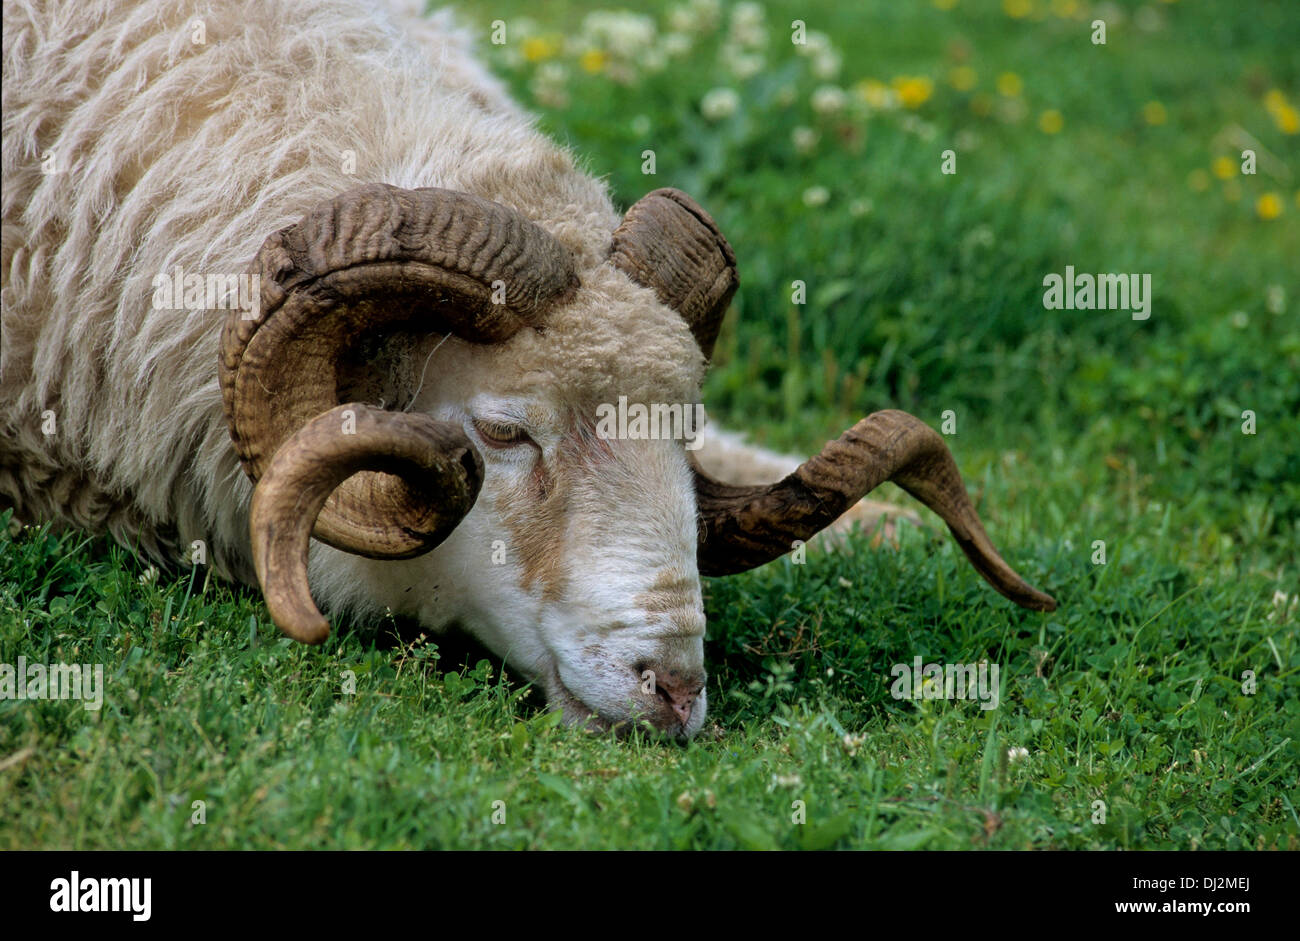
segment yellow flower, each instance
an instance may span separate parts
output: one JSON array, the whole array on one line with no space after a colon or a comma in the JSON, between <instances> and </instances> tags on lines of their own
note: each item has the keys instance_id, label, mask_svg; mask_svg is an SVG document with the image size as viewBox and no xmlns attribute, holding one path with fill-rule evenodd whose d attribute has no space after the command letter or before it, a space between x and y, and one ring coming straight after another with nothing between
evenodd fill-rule
<instances>
[{"instance_id":1,"label":"yellow flower","mask_svg":"<svg viewBox=\"0 0 1300 941\"><path fill-rule=\"evenodd\" d=\"M1281 198L1277 193L1267 192L1260 196L1255 207L1257 215L1264 220L1271 220L1276 218L1283 212L1283 203Z\"/></svg>"},{"instance_id":2,"label":"yellow flower","mask_svg":"<svg viewBox=\"0 0 1300 941\"><path fill-rule=\"evenodd\" d=\"M1167 119L1167 113L1163 104L1158 101L1150 101L1143 106L1142 111L1143 117L1147 124L1154 126L1163 125Z\"/></svg>"},{"instance_id":3,"label":"yellow flower","mask_svg":"<svg viewBox=\"0 0 1300 941\"><path fill-rule=\"evenodd\" d=\"M933 90L933 81L927 77L921 76L901 76L893 79L892 84L899 97L900 102L909 109L917 109L932 96Z\"/></svg>"},{"instance_id":4,"label":"yellow flower","mask_svg":"<svg viewBox=\"0 0 1300 941\"><path fill-rule=\"evenodd\" d=\"M860 99L874 109L885 109L896 105L896 94L889 89L885 84L875 79L866 78L861 80L854 85L854 90Z\"/></svg>"},{"instance_id":5,"label":"yellow flower","mask_svg":"<svg viewBox=\"0 0 1300 941\"><path fill-rule=\"evenodd\" d=\"M590 49L582 54L579 61L582 68L587 72L591 74L597 74L603 70L607 61L607 56L604 51L596 49Z\"/></svg>"},{"instance_id":6,"label":"yellow flower","mask_svg":"<svg viewBox=\"0 0 1300 941\"><path fill-rule=\"evenodd\" d=\"M1289 104L1285 94L1280 89L1274 88L1265 93L1264 104L1266 109L1273 113Z\"/></svg>"},{"instance_id":7,"label":"yellow flower","mask_svg":"<svg viewBox=\"0 0 1300 941\"><path fill-rule=\"evenodd\" d=\"M1215 176L1223 180L1231 179L1237 172L1237 164L1232 158L1225 156L1220 156L1213 161L1211 168Z\"/></svg>"},{"instance_id":8,"label":"yellow flower","mask_svg":"<svg viewBox=\"0 0 1300 941\"><path fill-rule=\"evenodd\" d=\"M949 84L958 91L968 91L974 88L977 82L977 74L974 69L968 66L959 66L950 70L948 77Z\"/></svg>"},{"instance_id":9,"label":"yellow flower","mask_svg":"<svg viewBox=\"0 0 1300 941\"><path fill-rule=\"evenodd\" d=\"M1209 187L1211 182L1209 174L1203 169L1198 168L1190 172L1187 179L1188 185L1194 192L1205 192Z\"/></svg>"},{"instance_id":10,"label":"yellow flower","mask_svg":"<svg viewBox=\"0 0 1300 941\"><path fill-rule=\"evenodd\" d=\"M1078 5L1077 0L1052 0L1052 10L1054 14L1060 18L1067 18L1074 17L1078 11Z\"/></svg>"},{"instance_id":11,"label":"yellow flower","mask_svg":"<svg viewBox=\"0 0 1300 941\"><path fill-rule=\"evenodd\" d=\"M557 41L548 37L529 37L522 42L522 52L525 59L531 63L541 62L556 55L559 45Z\"/></svg>"},{"instance_id":12,"label":"yellow flower","mask_svg":"<svg viewBox=\"0 0 1300 941\"><path fill-rule=\"evenodd\" d=\"M1003 72L998 76L996 84L998 92L1003 95L1009 97L1016 97L1021 94L1023 87L1023 83L1019 75L1013 72Z\"/></svg>"},{"instance_id":13,"label":"yellow flower","mask_svg":"<svg viewBox=\"0 0 1300 941\"><path fill-rule=\"evenodd\" d=\"M1019 19L1030 15L1034 10L1034 3L1030 0L1003 0L1002 5L1005 14L1012 18Z\"/></svg>"},{"instance_id":14,"label":"yellow flower","mask_svg":"<svg viewBox=\"0 0 1300 941\"><path fill-rule=\"evenodd\" d=\"M939 9L947 11L953 9L957 4L959 0L932 0L934 6Z\"/></svg>"},{"instance_id":15,"label":"yellow flower","mask_svg":"<svg viewBox=\"0 0 1300 941\"><path fill-rule=\"evenodd\" d=\"M1288 135L1294 135L1300 132L1300 112L1293 106L1286 104L1274 112L1273 116L1278 129Z\"/></svg>"},{"instance_id":16,"label":"yellow flower","mask_svg":"<svg viewBox=\"0 0 1300 941\"><path fill-rule=\"evenodd\" d=\"M1040 116L1038 122L1039 128L1045 133L1051 135L1059 133L1062 129L1064 124L1063 117L1059 111L1054 109L1050 109L1043 112Z\"/></svg>"}]
</instances>

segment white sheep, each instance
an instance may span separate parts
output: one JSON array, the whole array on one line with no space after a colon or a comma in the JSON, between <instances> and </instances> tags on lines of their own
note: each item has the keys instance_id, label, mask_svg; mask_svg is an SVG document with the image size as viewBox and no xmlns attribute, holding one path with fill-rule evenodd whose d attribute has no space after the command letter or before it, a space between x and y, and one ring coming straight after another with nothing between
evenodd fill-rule
<instances>
[{"instance_id":1,"label":"white sheep","mask_svg":"<svg viewBox=\"0 0 1300 941\"><path fill-rule=\"evenodd\" d=\"M426 21L352 0L250 0L213 5L195 0L7 0L4 8L3 335L0 339L0 503L28 522L47 520L103 532L164 562L204 561L231 578L262 585L273 620L292 637L319 643L329 631L318 609L365 618L390 610L436 631L458 624L542 688L568 721L604 729L641 721L672 735L692 736L706 715L700 574L727 574L767 562L827 526L883 479L893 479L943 516L980 572L1001 592L1029 608L1055 607L1004 564L984 534L941 437L903 412L877 412L775 485L732 486L715 481L693 461L692 441L602 428L602 408L693 409L723 313L737 284L734 254L707 214L681 192L656 190L619 217L604 186L542 135L470 55L468 40L442 14Z\"/></svg>"}]
</instances>

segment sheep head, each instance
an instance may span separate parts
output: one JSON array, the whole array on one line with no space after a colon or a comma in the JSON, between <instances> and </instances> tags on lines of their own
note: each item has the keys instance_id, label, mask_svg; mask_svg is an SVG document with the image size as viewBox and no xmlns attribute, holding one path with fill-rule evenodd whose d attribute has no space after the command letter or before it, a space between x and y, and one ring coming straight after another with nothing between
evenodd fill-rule
<instances>
[{"instance_id":1,"label":"sheep head","mask_svg":"<svg viewBox=\"0 0 1300 941\"><path fill-rule=\"evenodd\" d=\"M892 410L868 416L783 480L766 487L736 487L711 479L696 466L682 437L612 437L599 431L598 412L617 400L692 408L737 280L734 253L707 213L682 192L658 189L633 205L612 237L606 257L575 271L574 255L545 231L506 206L446 190L408 190L377 184L349 191L267 240L254 265L262 280L263 308L252 318L235 311L222 337L221 378L231 438L254 487L250 521L254 563L273 619L289 636L314 644L329 631L307 588L309 536L340 551L322 563L343 601L401 608L434 629L455 622L540 684L568 721L606 730L642 723L685 738L700 730L706 710L700 575L732 575L772 560L825 527L883 480L893 480L941 515L981 575L1019 605L1051 611L1054 600L1029 586L999 557L980 524L943 439L914 417ZM364 335L412 329L429 337L418 391L402 412L345 400L342 364Z\"/></svg>"}]
</instances>

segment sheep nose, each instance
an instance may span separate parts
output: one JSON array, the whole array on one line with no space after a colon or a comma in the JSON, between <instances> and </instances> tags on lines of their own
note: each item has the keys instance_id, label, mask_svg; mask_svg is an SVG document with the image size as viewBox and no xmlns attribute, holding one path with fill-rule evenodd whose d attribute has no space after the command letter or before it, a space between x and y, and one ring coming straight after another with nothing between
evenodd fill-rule
<instances>
[{"instance_id":1,"label":"sheep nose","mask_svg":"<svg viewBox=\"0 0 1300 941\"><path fill-rule=\"evenodd\" d=\"M666 702L680 721L684 729L688 723L694 706L704 686L705 676L703 670L684 670L668 669L661 671L649 666L642 672L643 688L652 684L651 691Z\"/></svg>"}]
</instances>

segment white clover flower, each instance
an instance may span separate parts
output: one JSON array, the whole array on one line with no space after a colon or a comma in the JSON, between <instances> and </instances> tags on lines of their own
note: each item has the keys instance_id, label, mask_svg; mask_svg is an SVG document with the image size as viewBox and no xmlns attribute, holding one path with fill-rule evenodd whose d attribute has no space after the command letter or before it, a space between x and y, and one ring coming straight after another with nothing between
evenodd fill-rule
<instances>
[{"instance_id":1,"label":"white clover flower","mask_svg":"<svg viewBox=\"0 0 1300 941\"><path fill-rule=\"evenodd\" d=\"M861 217L870 214L875 206L871 199L855 199L849 205L848 210L851 216L856 217Z\"/></svg>"},{"instance_id":2,"label":"white clover flower","mask_svg":"<svg viewBox=\"0 0 1300 941\"><path fill-rule=\"evenodd\" d=\"M796 151L802 154L811 153L815 148L818 141L818 135L816 131L806 126L796 126L791 133L792 142Z\"/></svg>"},{"instance_id":3,"label":"white clover flower","mask_svg":"<svg viewBox=\"0 0 1300 941\"><path fill-rule=\"evenodd\" d=\"M590 12L583 20L581 34L586 45L607 50L612 55L628 59L643 53L655 42L657 31L654 20L649 16L624 12L598 11Z\"/></svg>"},{"instance_id":4,"label":"white clover flower","mask_svg":"<svg viewBox=\"0 0 1300 941\"><path fill-rule=\"evenodd\" d=\"M683 32L671 32L664 35L661 44L661 49L666 56L673 58L686 54L691 50L693 44L690 36Z\"/></svg>"},{"instance_id":5,"label":"white clover flower","mask_svg":"<svg viewBox=\"0 0 1300 941\"><path fill-rule=\"evenodd\" d=\"M807 207L814 208L825 205L829 201L830 195L828 189L823 186L814 186L805 190L802 196L802 200Z\"/></svg>"},{"instance_id":6,"label":"white clover flower","mask_svg":"<svg viewBox=\"0 0 1300 941\"><path fill-rule=\"evenodd\" d=\"M731 73L739 80L744 81L761 72L766 64L764 56L760 54L749 54L736 51L724 56Z\"/></svg>"},{"instance_id":7,"label":"white clover flower","mask_svg":"<svg viewBox=\"0 0 1300 941\"><path fill-rule=\"evenodd\" d=\"M1286 294L1284 287L1280 284L1270 284L1266 290L1266 305L1269 312L1273 314L1280 314L1284 311Z\"/></svg>"},{"instance_id":8,"label":"white clover flower","mask_svg":"<svg viewBox=\"0 0 1300 941\"><path fill-rule=\"evenodd\" d=\"M667 21L669 28L678 33L687 33L697 28L699 18L695 10L690 5L675 5L668 10Z\"/></svg>"},{"instance_id":9,"label":"white clover flower","mask_svg":"<svg viewBox=\"0 0 1300 941\"><path fill-rule=\"evenodd\" d=\"M152 565L149 565L143 573L138 578L139 584L146 585L156 582L160 571Z\"/></svg>"},{"instance_id":10,"label":"white clover flower","mask_svg":"<svg viewBox=\"0 0 1300 941\"><path fill-rule=\"evenodd\" d=\"M686 6L695 18L695 25L699 31L708 31L714 29L721 20L722 9L720 0L688 0Z\"/></svg>"},{"instance_id":11,"label":"white clover flower","mask_svg":"<svg viewBox=\"0 0 1300 941\"><path fill-rule=\"evenodd\" d=\"M1007 755L1008 761L1013 764L1029 759L1029 753L1027 749L1023 747L1013 747L1008 750Z\"/></svg>"},{"instance_id":12,"label":"white clover flower","mask_svg":"<svg viewBox=\"0 0 1300 941\"><path fill-rule=\"evenodd\" d=\"M700 106L702 114L711 121L716 121L733 115L738 109L740 102L740 98L737 92L732 88L719 87L711 90L704 95Z\"/></svg>"},{"instance_id":13,"label":"white clover flower","mask_svg":"<svg viewBox=\"0 0 1300 941\"><path fill-rule=\"evenodd\" d=\"M640 59L640 63L645 70L650 73L655 73L663 70L667 64L667 55L659 46L654 46L645 50Z\"/></svg>"},{"instance_id":14,"label":"white clover flower","mask_svg":"<svg viewBox=\"0 0 1300 941\"><path fill-rule=\"evenodd\" d=\"M773 775L772 782L774 786L791 788L796 787L802 784L802 780L799 774L791 774L789 775Z\"/></svg>"},{"instance_id":15,"label":"white clover flower","mask_svg":"<svg viewBox=\"0 0 1300 941\"><path fill-rule=\"evenodd\" d=\"M819 54L832 50L832 46L828 35L820 31L810 30L805 33L803 44L796 44L795 48L796 54L808 57L814 57Z\"/></svg>"},{"instance_id":16,"label":"white clover flower","mask_svg":"<svg viewBox=\"0 0 1300 941\"><path fill-rule=\"evenodd\" d=\"M767 31L764 22L764 10L760 4L751 2L741 2L733 8L729 32L729 36L732 41L744 48L756 48L764 46L767 41Z\"/></svg>"},{"instance_id":17,"label":"white clover flower","mask_svg":"<svg viewBox=\"0 0 1300 941\"><path fill-rule=\"evenodd\" d=\"M816 79L829 80L838 76L842 62L840 55L831 49L813 56L812 71Z\"/></svg>"},{"instance_id":18,"label":"white clover flower","mask_svg":"<svg viewBox=\"0 0 1300 941\"><path fill-rule=\"evenodd\" d=\"M567 68L559 62L546 62L539 66L530 84L530 90L538 102L544 106L558 109L567 107L569 98L566 86L568 74Z\"/></svg>"},{"instance_id":19,"label":"white clover flower","mask_svg":"<svg viewBox=\"0 0 1300 941\"><path fill-rule=\"evenodd\" d=\"M842 88L832 85L822 85L815 89L811 97L811 105L814 111L820 114L833 114L842 110L846 102L846 95Z\"/></svg>"}]
</instances>

